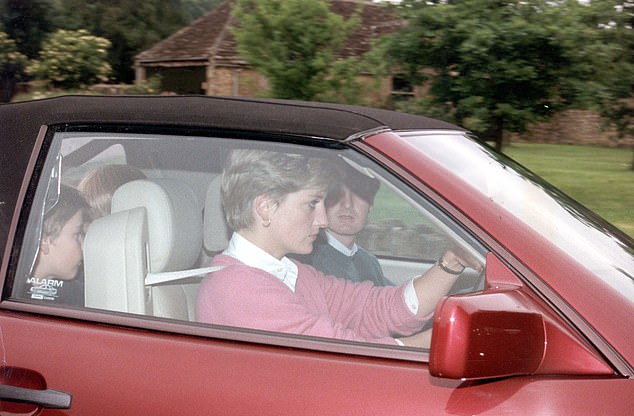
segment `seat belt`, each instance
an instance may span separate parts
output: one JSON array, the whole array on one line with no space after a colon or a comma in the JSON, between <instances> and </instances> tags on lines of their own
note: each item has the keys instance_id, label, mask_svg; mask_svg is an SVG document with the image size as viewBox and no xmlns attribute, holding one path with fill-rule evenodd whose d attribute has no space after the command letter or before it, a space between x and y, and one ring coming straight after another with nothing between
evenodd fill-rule
<instances>
[{"instance_id":1,"label":"seat belt","mask_svg":"<svg viewBox=\"0 0 634 416\"><path fill-rule=\"evenodd\" d=\"M168 282L174 282L186 279L192 277L205 275L222 269L226 266L212 266L200 268L167 272L151 273L147 273L144 284L147 286L152 286Z\"/></svg>"}]
</instances>

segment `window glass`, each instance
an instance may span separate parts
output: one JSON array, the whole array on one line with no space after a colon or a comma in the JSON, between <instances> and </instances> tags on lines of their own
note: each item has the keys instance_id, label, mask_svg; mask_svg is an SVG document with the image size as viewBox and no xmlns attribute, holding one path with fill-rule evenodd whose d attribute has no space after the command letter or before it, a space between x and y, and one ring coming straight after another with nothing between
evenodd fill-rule
<instances>
[{"instance_id":1,"label":"window glass","mask_svg":"<svg viewBox=\"0 0 634 416\"><path fill-rule=\"evenodd\" d=\"M63 166L64 170L64 179L67 184L77 187L80 181L93 170L104 165L125 165L127 162L124 147L118 143L107 147L105 149L84 162L76 166L68 165ZM78 150L85 146L89 145L90 139L69 139L63 141L64 146L61 148L62 155L72 154L74 150Z\"/></svg>"},{"instance_id":2,"label":"window glass","mask_svg":"<svg viewBox=\"0 0 634 416\"><path fill-rule=\"evenodd\" d=\"M485 250L480 244L418 192L405 185L379 165L349 148L322 148L261 140L256 137L232 138L162 134L133 133L132 127L126 133L56 132L35 193L14 284L13 297L30 302L117 312L252 330L397 346L426 346L434 302L419 302L420 282L429 282L425 293L436 293L435 301L447 293L480 289Z\"/></svg>"},{"instance_id":3,"label":"window glass","mask_svg":"<svg viewBox=\"0 0 634 416\"><path fill-rule=\"evenodd\" d=\"M391 257L431 262L437 260L443 252L449 248L451 243L446 234L438 226L436 221L420 212L388 186L384 185L380 188L369 216L367 225L359 237L363 246L368 248L376 254L385 257Z\"/></svg>"},{"instance_id":4,"label":"window glass","mask_svg":"<svg viewBox=\"0 0 634 416\"><path fill-rule=\"evenodd\" d=\"M486 146L474 140L464 140L461 134L431 134L423 132L410 132L400 134L405 139L464 180L486 196L495 204L532 228L586 267L594 272L606 282L630 299L634 299L634 250L603 222L581 205L552 187L518 164L502 155L494 153Z\"/></svg>"}]
</instances>

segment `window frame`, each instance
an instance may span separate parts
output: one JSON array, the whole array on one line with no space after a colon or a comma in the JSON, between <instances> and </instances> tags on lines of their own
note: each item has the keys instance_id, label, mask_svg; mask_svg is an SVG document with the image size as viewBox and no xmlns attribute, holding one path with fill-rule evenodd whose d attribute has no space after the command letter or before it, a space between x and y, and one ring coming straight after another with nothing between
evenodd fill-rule
<instances>
[{"instance_id":1,"label":"window frame","mask_svg":"<svg viewBox=\"0 0 634 416\"><path fill-rule=\"evenodd\" d=\"M356 140L343 144L335 141L285 135L254 133L236 131L232 132L222 131L222 136L212 129L204 128L198 129L174 127L132 126L125 124L101 125L97 124L61 125L43 126L36 142L23 184L16 210L19 215L18 225L10 236L8 251L11 255L6 271L0 308L20 312L33 313L55 318L70 319L80 324L108 324L143 331L149 330L158 332L207 338L219 341L237 341L277 347L286 347L316 351L386 358L419 362L429 362L429 351L411 348L352 342L336 339L320 338L242 328L227 327L141 315L57 304L36 303L11 297L17 269L17 262L23 251L28 218L33 207L38 206L36 196L44 191L37 186L50 163L48 156L52 148L55 134L60 132L75 131L128 132L137 130L141 132L148 130L152 133L167 131L191 132L193 136L218 137L225 139L245 138L252 139L266 139L266 143L275 142L325 148L348 149L355 153L357 158L367 158L391 176L393 182L401 183L413 196L424 199L456 226L474 238L471 228L455 218L455 213L446 208L452 208L435 193L410 178L406 179L402 172L364 144L362 140ZM17 241L21 243L10 244Z\"/></svg>"}]
</instances>

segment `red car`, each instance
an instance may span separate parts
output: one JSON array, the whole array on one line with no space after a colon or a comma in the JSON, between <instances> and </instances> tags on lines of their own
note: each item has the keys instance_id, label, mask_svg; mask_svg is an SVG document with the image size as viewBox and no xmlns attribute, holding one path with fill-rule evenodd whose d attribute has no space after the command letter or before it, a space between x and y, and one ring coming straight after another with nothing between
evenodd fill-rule
<instances>
[{"instance_id":1,"label":"red car","mask_svg":"<svg viewBox=\"0 0 634 416\"><path fill-rule=\"evenodd\" d=\"M459 127L424 117L361 107L287 101L204 97L103 97L69 96L0 106L1 163L0 226L2 297L0 305L1 374L0 405L3 414L98 415L250 414L265 415L475 415L634 415L634 240ZM226 249L231 233L225 222L220 185L227 157L238 148L331 159L373 179L378 188L367 223L356 243L377 259L389 286L403 285L435 265L448 248L474 260L437 305L425 329L431 332L431 346L420 348L242 326L221 325L198 320L198 287L214 271L208 267L212 258ZM115 187L107 197L107 211L69 217L51 226L72 192L86 198L85 178L105 166L126 167L138 176ZM48 256L55 266L39 272ZM62 235L71 241L61 249Z\"/></svg>"}]
</instances>

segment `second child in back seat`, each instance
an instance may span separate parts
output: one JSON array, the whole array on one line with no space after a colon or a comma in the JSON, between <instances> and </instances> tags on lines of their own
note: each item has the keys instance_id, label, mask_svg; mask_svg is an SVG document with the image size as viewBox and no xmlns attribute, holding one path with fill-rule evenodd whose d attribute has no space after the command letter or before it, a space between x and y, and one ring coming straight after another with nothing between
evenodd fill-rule
<instances>
[{"instance_id":1,"label":"second child in back seat","mask_svg":"<svg viewBox=\"0 0 634 416\"><path fill-rule=\"evenodd\" d=\"M101 165L89 172L78 185L79 190L91 207L90 212L92 220L111 214L111 205L112 197L117 188L126 183L138 179L145 179L146 175L138 169L130 165L119 164Z\"/></svg>"},{"instance_id":2,"label":"second child in back seat","mask_svg":"<svg viewBox=\"0 0 634 416\"><path fill-rule=\"evenodd\" d=\"M320 229L329 226L323 201L328 188L337 177L337 169L326 160L298 155L256 150L243 150L232 153L223 173L222 198L228 224L234 232L226 250L212 260L212 265L224 268L207 276L200 285L197 301L197 320L208 323L347 340L423 347L429 345L429 331L420 332L432 313L438 300L449 290L468 262L451 252L446 252L437 265L428 270L423 278L416 278L400 286L378 287L369 282L356 282L325 275L312 267L288 258L288 254L310 254Z\"/></svg>"}]
</instances>

